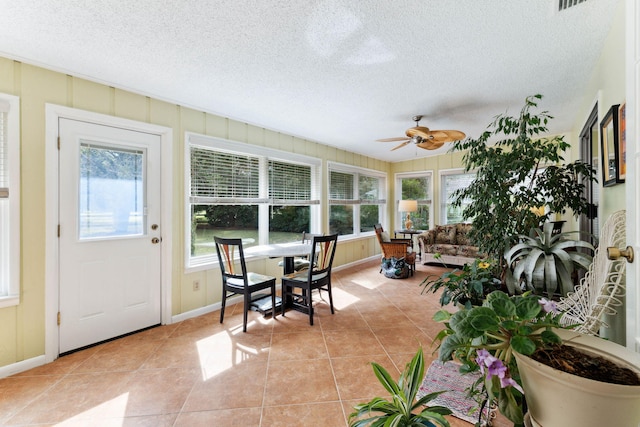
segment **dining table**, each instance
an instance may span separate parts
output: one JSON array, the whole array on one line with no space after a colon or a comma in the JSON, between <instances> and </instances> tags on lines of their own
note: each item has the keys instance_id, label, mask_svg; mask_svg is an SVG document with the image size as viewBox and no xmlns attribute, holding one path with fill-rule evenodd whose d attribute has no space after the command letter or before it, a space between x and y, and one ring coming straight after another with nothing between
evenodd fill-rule
<instances>
[{"instance_id":1,"label":"dining table","mask_svg":"<svg viewBox=\"0 0 640 427\"><path fill-rule=\"evenodd\" d=\"M294 267L294 258L298 256L307 256L310 254L312 245L308 243L296 242L289 242L287 243L281 243L271 244L252 246L245 249L245 255L264 256L271 258L283 258L284 263L283 272L286 275L295 272Z\"/></svg>"},{"instance_id":2,"label":"dining table","mask_svg":"<svg viewBox=\"0 0 640 427\"><path fill-rule=\"evenodd\" d=\"M248 248L244 251L245 255L262 256L266 256L270 258L283 258L283 274L286 275L291 274L295 272L294 265L294 261L295 257L310 255L312 244L299 242L290 242L286 243L279 243L253 246ZM282 304L281 310L291 307L296 308L293 304L293 301L280 301Z\"/></svg>"}]
</instances>

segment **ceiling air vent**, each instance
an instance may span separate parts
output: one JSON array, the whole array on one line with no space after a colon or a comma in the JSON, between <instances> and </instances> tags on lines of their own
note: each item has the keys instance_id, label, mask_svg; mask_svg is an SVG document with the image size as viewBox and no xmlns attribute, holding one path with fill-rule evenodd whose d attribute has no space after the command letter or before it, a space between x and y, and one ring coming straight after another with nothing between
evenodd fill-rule
<instances>
[{"instance_id":1,"label":"ceiling air vent","mask_svg":"<svg viewBox=\"0 0 640 427\"><path fill-rule=\"evenodd\" d=\"M586 0L558 0L558 11L562 11L570 8L579 4L588 1Z\"/></svg>"}]
</instances>

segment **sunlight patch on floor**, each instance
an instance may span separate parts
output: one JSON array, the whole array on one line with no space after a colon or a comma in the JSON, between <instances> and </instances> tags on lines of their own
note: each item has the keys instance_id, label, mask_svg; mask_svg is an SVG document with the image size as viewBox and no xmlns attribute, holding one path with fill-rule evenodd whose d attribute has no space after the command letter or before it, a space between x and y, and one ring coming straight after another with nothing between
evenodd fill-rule
<instances>
[{"instance_id":1,"label":"sunlight patch on floor","mask_svg":"<svg viewBox=\"0 0 640 427\"><path fill-rule=\"evenodd\" d=\"M339 288L334 288L332 289L334 304L334 308L339 310L347 307L350 305L355 303L361 299Z\"/></svg>"},{"instance_id":2,"label":"sunlight patch on floor","mask_svg":"<svg viewBox=\"0 0 640 427\"><path fill-rule=\"evenodd\" d=\"M110 400L104 402L78 414L62 422L55 424L55 427L72 427L91 424L89 420L99 419L103 420L108 418L112 418L116 420L120 418L125 417L129 399L129 393L124 393Z\"/></svg>"},{"instance_id":3,"label":"sunlight patch on floor","mask_svg":"<svg viewBox=\"0 0 640 427\"><path fill-rule=\"evenodd\" d=\"M366 279L353 279L352 278L351 283L361 286L367 289L375 289L382 285L384 283L380 280L376 281Z\"/></svg>"},{"instance_id":4,"label":"sunlight patch on floor","mask_svg":"<svg viewBox=\"0 0 640 427\"><path fill-rule=\"evenodd\" d=\"M240 342L244 338L251 337L243 332L241 325L233 331L223 331L197 341L196 345L198 351L199 361L202 373L202 379L206 381L239 364L256 358L262 353L269 350L268 348L258 348L254 346Z\"/></svg>"}]
</instances>

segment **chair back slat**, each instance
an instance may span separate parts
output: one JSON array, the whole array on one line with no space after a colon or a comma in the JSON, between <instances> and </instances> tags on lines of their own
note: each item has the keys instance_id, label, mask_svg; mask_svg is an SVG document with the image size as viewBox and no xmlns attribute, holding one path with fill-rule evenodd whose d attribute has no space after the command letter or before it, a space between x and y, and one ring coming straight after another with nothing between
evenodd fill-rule
<instances>
[{"instance_id":1,"label":"chair back slat","mask_svg":"<svg viewBox=\"0 0 640 427\"><path fill-rule=\"evenodd\" d=\"M312 246L311 256L315 256L315 264L313 268L314 274L330 271L335 253L338 235L334 233L333 235L321 236L314 236Z\"/></svg>"},{"instance_id":2,"label":"chair back slat","mask_svg":"<svg viewBox=\"0 0 640 427\"><path fill-rule=\"evenodd\" d=\"M214 237L219 262L223 278L239 278L244 280L246 286L247 283L246 278L247 274L242 243L242 240L237 238L226 238Z\"/></svg>"}]
</instances>

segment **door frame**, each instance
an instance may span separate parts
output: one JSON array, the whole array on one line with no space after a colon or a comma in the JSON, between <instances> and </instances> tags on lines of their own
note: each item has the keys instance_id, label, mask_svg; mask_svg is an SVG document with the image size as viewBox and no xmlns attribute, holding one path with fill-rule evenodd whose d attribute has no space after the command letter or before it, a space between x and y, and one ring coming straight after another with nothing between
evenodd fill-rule
<instances>
[{"instance_id":1,"label":"door frame","mask_svg":"<svg viewBox=\"0 0 640 427\"><path fill-rule=\"evenodd\" d=\"M59 356L59 330L57 322L57 316L59 304L59 246L58 238L59 210L59 156L58 143L59 119L64 118L159 135L160 139L161 172L160 177L161 194L168 194L168 197L161 197L161 222L162 226L161 263L161 324L171 324L172 303L171 285L172 273L172 236L173 168L172 164L173 142L173 129L158 125L47 103L45 109L45 251L45 363L51 362Z\"/></svg>"}]
</instances>

